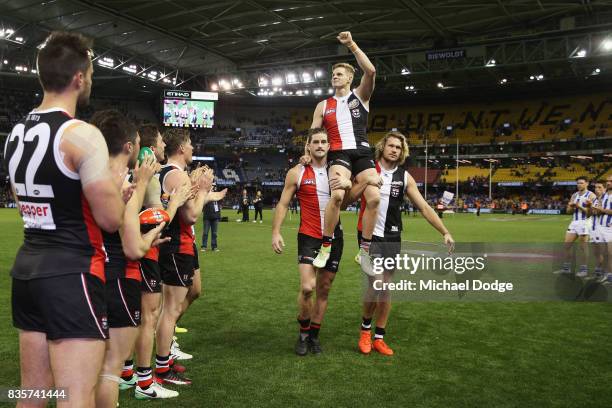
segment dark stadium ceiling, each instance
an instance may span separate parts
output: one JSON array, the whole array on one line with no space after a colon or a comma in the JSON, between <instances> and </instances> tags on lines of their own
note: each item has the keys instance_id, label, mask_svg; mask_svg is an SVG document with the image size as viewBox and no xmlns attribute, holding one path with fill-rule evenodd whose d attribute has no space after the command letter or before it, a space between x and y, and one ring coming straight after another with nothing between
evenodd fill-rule
<instances>
[{"instance_id":1,"label":"dark stadium ceiling","mask_svg":"<svg viewBox=\"0 0 612 408\"><path fill-rule=\"evenodd\" d=\"M271 78L289 70L319 69L328 70L331 63L351 58L335 39L339 31L350 30L358 43L373 59L378 69L381 88L434 90L442 80L445 87L478 87L485 80L493 83L527 81L531 75L543 75L546 80L589 77L599 67L598 77L608 76L612 70L612 53L602 50L602 41L612 37L612 0L563 1L559 0L332 0L328 1L298 0L273 1L269 0L218 1L122 0L91 1L77 0L0 0L0 26L12 25L12 38L23 37L22 43L0 41L0 57L21 61L32 68L35 48L52 29L77 31L95 38L97 58L108 58L112 68L97 74L120 78L132 74L127 69L132 63L140 77L155 72L152 78L162 86L209 87L223 79L240 78L244 88L252 93L259 87L258 80L262 75ZM464 58L438 61L426 61L427 50L464 50ZM323 77L318 85L326 88L327 78ZM494 58L495 66L486 67ZM9 68L0 64L0 72Z\"/></svg>"}]
</instances>

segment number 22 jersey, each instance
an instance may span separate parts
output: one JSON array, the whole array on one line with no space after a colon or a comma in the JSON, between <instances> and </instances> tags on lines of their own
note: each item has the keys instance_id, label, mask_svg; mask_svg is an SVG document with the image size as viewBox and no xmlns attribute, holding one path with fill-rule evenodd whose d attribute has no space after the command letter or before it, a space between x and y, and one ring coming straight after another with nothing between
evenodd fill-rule
<instances>
[{"instance_id":1,"label":"number 22 jersey","mask_svg":"<svg viewBox=\"0 0 612 408\"><path fill-rule=\"evenodd\" d=\"M63 160L63 155L59 148L62 134L69 126L80 123L59 107L42 111L32 111L14 127L7 139L4 151L5 164L18 200L18 207L24 223L24 242L17 254L11 274L14 278L24 280L71 274L91 273L104 281L104 269L105 255L101 231L94 220L89 203L83 193L79 174L68 169Z\"/></svg>"}]
</instances>

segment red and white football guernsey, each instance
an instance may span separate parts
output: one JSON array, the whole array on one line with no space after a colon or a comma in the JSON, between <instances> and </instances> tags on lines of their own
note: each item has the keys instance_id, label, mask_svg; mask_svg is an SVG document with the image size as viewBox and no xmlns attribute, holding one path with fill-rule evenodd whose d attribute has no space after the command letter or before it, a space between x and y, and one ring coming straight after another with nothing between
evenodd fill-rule
<instances>
[{"instance_id":1,"label":"red and white football guernsey","mask_svg":"<svg viewBox=\"0 0 612 408\"><path fill-rule=\"evenodd\" d=\"M356 94L352 92L343 97L332 96L323 102L323 125L327 131L330 145L330 151L347 150L370 147L367 137L368 110Z\"/></svg>"},{"instance_id":2,"label":"red and white football guernsey","mask_svg":"<svg viewBox=\"0 0 612 408\"><path fill-rule=\"evenodd\" d=\"M297 183L297 196L301 208L300 215L300 224L299 233L307 235L321 240L323 236L324 218L325 209L330 197L330 192L327 171L326 167L317 168L310 165L300 167L300 174Z\"/></svg>"}]
</instances>

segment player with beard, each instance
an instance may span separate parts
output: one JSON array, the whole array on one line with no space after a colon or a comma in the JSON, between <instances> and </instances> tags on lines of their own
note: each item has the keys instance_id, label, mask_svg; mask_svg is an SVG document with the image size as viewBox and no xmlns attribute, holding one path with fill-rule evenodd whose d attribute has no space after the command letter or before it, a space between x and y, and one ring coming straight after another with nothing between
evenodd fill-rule
<instances>
[{"instance_id":1,"label":"player with beard","mask_svg":"<svg viewBox=\"0 0 612 408\"><path fill-rule=\"evenodd\" d=\"M167 229L167 235L172 239L160 246L159 263L163 284L163 305L156 333L156 359L155 380L161 384L188 385L192 382L170 369L170 351L175 325L183 310L183 305L192 282L194 271L194 240L193 227L207 202L221 200L228 191L212 192L213 171L206 167L196 168L189 176L186 171L187 167L192 161L193 148L191 143L189 131L180 129L170 129L164 134L165 151L167 158L167 163L160 172L159 179L162 197L170 194L176 189L187 183L197 186L198 190L193 197L182 205Z\"/></svg>"},{"instance_id":2,"label":"player with beard","mask_svg":"<svg viewBox=\"0 0 612 408\"><path fill-rule=\"evenodd\" d=\"M280 230L287 213L292 197L296 194L300 204L300 226L298 234L298 259L300 279L300 290L298 294L298 322L300 326L300 332L295 348L296 355L305 356L309 349L314 355L322 352L318 336L320 328L327 306L329 292L339 266L343 247L343 233L338 219L333 236L333 247L326 265L321 268L314 267L313 262L321 245L323 234L324 212L330 196L330 189L350 189L351 184L350 180L337 174L329 180L326 168L329 148L328 139L325 129L315 128L309 130L306 149L312 160L306 165L298 164L287 173L284 188L274 214L272 233L272 248L277 254L281 254L285 245ZM316 292L316 301L313 306L313 292Z\"/></svg>"},{"instance_id":3,"label":"player with beard","mask_svg":"<svg viewBox=\"0 0 612 408\"><path fill-rule=\"evenodd\" d=\"M39 48L37 59L37 71L44 94L42 103L15 126L7 139L4 151L12 188L25 225L24 240L11 271L13 325L19 329L21 389L45 389L56 388L69 390L69 399L57 401L57 407L72 406L79 407L94 406L94 391L102 365L108 331L106 313L104 264L105 260L101 229L112 234L121 226L125 205L119 189L123 180L110 174L108 148L98 128L73 118L77 107L87 105L91 90L93 68L91 60L92 42L79 34L53 31ZM27 401L28 406L46 406L46 400Z\"/></svg>"},{"instance_id":4,"label":"player with beard","mask_svg":"<svg viewBox=\"0 0 612 408\"><path fill-rule=\"evenodd\" d=\"M356 183L363 186L367 204L363 218L363 239L360 245L360 261L362 270L367 273L371 273L372 267L369 250L380 201L380 192L377 184L380 179L377 174L367 136L369 104L374 89L376 69L367 56L353 40L350 32L341 32L336 39L353 53L363 73L360 84L351 91L351 85L356 70L349 64L345 63L334 64L332 74L332 85L335 90L335 95L318 103L314 113L311 128L325 127L329 138L330 150L328 157L330 177L337 174L348 179L354 176ZM320 268L326 264L331 251L333 232L339 218L341 205L345 196L345 190L331 190L331 197L325 210L325 221L322 245L313 264Z\"/></svg>"},{"instance_id":5,"label":"player with beard","mask_svg":"<svg viewBox=\"0 0 612 408\"><path fill-rule=\"evenodd\" d=\"M164 222L142 236L140 232L139 212L145 197L146 190L152 177L159 169L159 165L153 156L146 157L140 167L135 168L140 147L140 138L135 127L117 110L98 111L90 120L104 135L109 150L111 171L115 174L126 174L126 169L133 169L133 185L124 180L124 189L133 189L133 193L127 203L122 227L114 234L103 233L104 245L107 256L105 268L106 282L107 310L110 335L107 343L105 359L97 391L96 406L114 408L117 403L121 371L124 361L132 352L140 324L141 294L141 275L138 261L150 249L164 227ZM166 390L157 390L158 394L164 394L168 397L178 396L178 392Z\"/></svg>"},{"instance_id":6,"label":"player with beard","mask_svg":"<svg viewBox=\"0 0 612 408\"><path fill-rule=\"evenodd\" d=\"M389 132L377 143L375 152L376 168L383 180L380 192L381 196L381 204L378 211L377 220L373 233L371 252L373 257L394 258L401 252L401 233L403 228L401 214L401 208L406 197L422 212L423 216L443 237L445 243L451 252L454 245L454 240L433 208L429 206L422 196L413 178L402 167L409 152L405 136L398 132ZM373 285L376 280L391 282L394 269L384 270L382 276L368 276L369 281L364 303L360 339L358 345L361 352L367 354L371 352L372 348L383 355L393 355L393 350L384 342L384 337L391 306L389 290L375 290ZM356 185L349 193L349 197L343 205L355 201L363 191L363 186ZM367 204L362 196L362 201L358 224L360 229ZM374 315L376 320L374 343L371 339L371 328ZM357 233L361 240L361 229Z\"/></svg>"}]
</instances>

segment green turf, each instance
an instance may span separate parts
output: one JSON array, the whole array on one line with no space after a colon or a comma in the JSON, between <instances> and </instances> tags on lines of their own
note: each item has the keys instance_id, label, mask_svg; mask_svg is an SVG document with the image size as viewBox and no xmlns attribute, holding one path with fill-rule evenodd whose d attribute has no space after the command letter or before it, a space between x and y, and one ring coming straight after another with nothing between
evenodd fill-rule
<instances>
[{"instance_id":1,"label":"green turf","mask_svg":"<svg viewBox=\"0 0 612 408\"><path fill-rule=\"evenodd\" d=\"M180 399L170 402L152 402L148 404L187 407L275 407L312 406L361 407L610 407L612 399L611 306L607 304L549 302L523 303L397 302L393 309L386 338L397 354L391 358L356 353L360 316L361 274L351 259L355 248L355 215L346 213L342 218L345 229L345 257L330 296L330 305L320 334L325 353L321 356L298 358L291 353L297 333L296 300L298 281L296 262L297 219L287 220L283 230L286 246L284 255L273 255L270 244L271 211L266 211L264 224L236 223L236 212L225 210L232 222L219 224L219 252L200 254L203 276L203 296L195 303L182 322L190 332L179 336L182 348L195 354L195 359L186 363L194 385L180 389ZM455 215L444 219L457 241L510 242L553 242L562 239L569 218L560 216ZM0 386L15 386L19 384L17 332L11 327L9 270L22 236L20 222L14 210L0 210L0 217L0 305L0 355L5 367L0 372ZM439 237L422 218L405 217L404 239L411 241L439 241ZM121 407L137 407L145 403L133 400L130 391L122 391Z\"/></svg>"}]
</instances>

